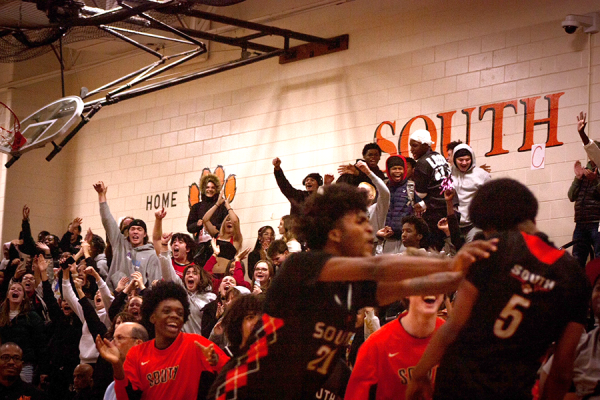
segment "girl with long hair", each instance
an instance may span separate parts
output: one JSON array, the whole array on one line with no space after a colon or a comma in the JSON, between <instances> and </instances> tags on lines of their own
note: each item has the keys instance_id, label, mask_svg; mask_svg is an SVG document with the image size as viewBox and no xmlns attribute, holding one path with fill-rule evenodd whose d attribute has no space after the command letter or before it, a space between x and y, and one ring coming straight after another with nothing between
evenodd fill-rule
<instances>
[{"instance_id":1,"label":"girl with long hair","mask_svg":"<svg viewBox=\"0 0 600 400\"><path fill-rule=\"evenodd\" d=\"M6 298L0 308L0 339L2 343L13 342L21 347L23 354L22 359L24 364L21 374L21 379L26 382L31 383L33 379L34 371L37 364L43 355L46 340L43 335L44 325L42 318L36 313L31 310L30 302L26 295L24 286L19 282L14 282L9 286Z\"/></svg>"},{"instance_id":2,"label":"girl with long hair","mask_svg":"<svg viewBox=\"0 0 600 400\"><path fill-rule=\"evenodd\" d=\"M267 250L275 238L275 232L272 227L267 225L260 228L258 232L257 239L253 251L248 255L249 277L253 277L254 270L254 266L261 260L267 260Z\"/></svg>"}]
</instances>

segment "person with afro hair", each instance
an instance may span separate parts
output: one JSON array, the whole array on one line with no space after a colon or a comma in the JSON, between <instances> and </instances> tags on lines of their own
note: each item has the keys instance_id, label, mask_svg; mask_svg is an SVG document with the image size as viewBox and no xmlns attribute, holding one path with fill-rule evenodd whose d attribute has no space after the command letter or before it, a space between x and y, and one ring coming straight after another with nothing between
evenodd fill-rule
<instances>
[{"instance_id":1,"label":"person with afro hair","mask_svg":"<svg viewBox=\"0 0 600 400\"><path fill-rule=\"evenodd\" d=\"M160 281L145 293L142 309L142 323L152 328L150 334L153 339L130 349L126 356L121 355L115 344L97 337L96 344L102 357L112 364L115 381L115 390L118 399L190 399L204 398L215 376L229 359L222 351L207 339L199 335L180 332L190 313L188 295L183 287L177 283Z\"/></svg>"},{"instance_id":2,"label":"person with afro hair","mask_svg":"<svg viewBox=\"0 0 600 400\"><path fill-rule=\"evenodd\" d=\"M405 296L444 292L455 288L462 277L462 270L467 267L478 257L488 257L495 247L491 242L479 241L462 248L455 259L386 255L371 257L373 246L373 231L367 215L368 200L365 192L353 186L341 183L325 187L324 192L312 195L306 202L295 227L299 240L306 242L311 251L291 254L273 280L266 295L263 315L258 322L242 354L232 359L218 376L208 397L212 399L228 398L235 393L238 399L300 399L313 398L331 376L353 333L358 309L368 306L382 306L401 299Z\"/></svg>"},{"instance_id":3,"label":"person with afro hair","mask_svg":"<svg viewBox=\"0 0 600 400\"><path fill-rule=\"evenodd\" d=\"M531 399L541 359L552 343L556 343L553 365L539 399L563 399L570 385L575 351L586 322L589 294L585 275L574 258L566 252L553 246L546 235L538 231L535 221L539 205L531 191L521 183L510 179L498 179L485 183L474 196L469 208L469 213L475 226L483 230L484 237L497 239L497 251L488 258L479 260L472 265L458 289L453 309L447 321L435 334L412 374L412 379L407 390L407 399L430 398L432 390L431 373L439 363L435 377L434 399Z\"/></svg>"}]
</instances>

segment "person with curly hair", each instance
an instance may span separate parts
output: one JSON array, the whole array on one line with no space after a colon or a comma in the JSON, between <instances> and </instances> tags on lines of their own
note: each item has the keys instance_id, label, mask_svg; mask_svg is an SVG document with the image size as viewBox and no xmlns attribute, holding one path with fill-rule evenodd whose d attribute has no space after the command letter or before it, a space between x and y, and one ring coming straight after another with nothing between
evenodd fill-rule
<instances>
[{"instance_id":1,"label":"person with curly hair","mask_svg":"<svg viewBox=\"0 0 600 400\"><path fill-rule=\"evenodd\" d=\"M186 225L189 233L193 234L195 240L199 245L197 250L204 262L212 255L210 244L211 236L205 228L203 218L207 211L216 204L222 188L219 178L213 174L207 174L200 179L200 187L201 201L193 205L190 209ZM219 230L228 212L224 205L220 204L210 218L211 223ZM204 265L200 261L198 265Z\"/></svg>"},{"instance_id":2,"label":"person with curly hair","mask_svg":"<svg viewBox=\"0 0 600 400\"><path fill-rule=\"evenodd\" d=\"M239 355L241 350L246 344L256 324L262 315L262 309L264 302L264 296L252 295L243 295L236 298L232 303L223 316L221 324L223 328L225 336L229 344L226 348L234 355Z\"/></svg>"},{"instance_id":3,"label":"person with curly hair","mask_svg":"<svg viewBox=\"0 0 600 400\"><path fill-rule=\"evenodd\" d=\"M296 225L299 241L305 241L311 251L291 254L268 288L262 315L241 355L231 360L217 378L208 397L212 399L226 398L234 393L238 399L296 399L313 398L324 385L352 337L357 310L366 306L382 306L407 296L452 291L463 276L463 271L477 258L487 257L495 248L493 242L480 241L464 246L454 259L386 255L371 257L373 246L373 232L367 213L368 200L365 192L346 184L337 184L326 187L322 194L318 193L308 198Z\"/></svg>"},{"instance_id":4,"label":"person with curly hair","mask_svg":"<svg viewBox=\"0 0 600 400\"><path fill-rule=\"evenodd\" d=\"M143 325L151 327L153 339L130 349L125 357L116 348L115 344L97 337L96 344L101 355L112 364L115 381L115 390L118 399L193 399L204 398L213 379L229 359L223 352L207 339L197 334L183 333L182 329L191 314L187 291L178 283L160 281L146 293L142 307Z\"/></svg>"},{"instance_id":5,"label":"person with curly hair","mask_svg":"<svg viewBox=\"0 0 600 400\"><path fill-rule=\"evenodd\" d=\"M481 186L470 203L469 214L475 227L482 229L486 238L496 238L498 250L487 259L473 264L458 289L452 310L447 321L436 333L413 371L406 394L408 399L432 398L439 399L531 399L541 360L551 345L555 343L554 361L545 384L539 395L539 399L563 399L571 384L575 351L585 326L589 301L588 281L576 260L564 250L557 249L549 242L548 237L537 229L535 222L539 204L532 192L518 181L504 178L489 181ZM438 365L433 389L431 371Z\"/></svg>"}]
</instances>

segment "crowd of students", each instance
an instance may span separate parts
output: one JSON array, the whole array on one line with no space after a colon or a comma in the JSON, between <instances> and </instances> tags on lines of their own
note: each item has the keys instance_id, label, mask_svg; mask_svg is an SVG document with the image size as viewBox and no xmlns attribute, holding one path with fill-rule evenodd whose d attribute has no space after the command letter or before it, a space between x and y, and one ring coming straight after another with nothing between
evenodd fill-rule
<instances>
[{"instance_id":1,"label":"crowd of students","mask_svg":"<svg viewBox=\"0 0 600 400\"><path fill-rule=\"evenodd\" d=\"M600 398L598 328L587 334L600 314L600 266L591 262L586 275L572 256L554 247L536 227L537 200L525 186L508 179L491 180L489 169L478 167L470 145L454 141L447 147L448 159L433 150L430 132L418 129L409 136L412 159L393 154L387 158L385 172L378 167L382 152L377 144L368 143L356 163L340 166L336 183L332 174L309 173L302 182L305 190L296 189L286 178L279 157L273 160L274 178L290 205L290 214L281 217L278 227L261 226L254 247L244 249L239 218L215 175L205 175L200 182L201 200L190 209L186 232L163 233L164 209L156 212L152 232L142 220L127 216L118 222L110 211L107 198L108 187L102 182L94 184L107 240L89 230L82 236L81 219L75 218L62 238L42 230L34 240L30 227L30 209L24 206L21 236L4 245L4 259L0 267L0 292L4 299L0 312L0 398L97 399L367 399L484 398L488 399L562 398L572 384L580 398ZM593 287L590 318L589 285ZM538 374L543 358L550 360Z\"/></svg>"}]
</instances>

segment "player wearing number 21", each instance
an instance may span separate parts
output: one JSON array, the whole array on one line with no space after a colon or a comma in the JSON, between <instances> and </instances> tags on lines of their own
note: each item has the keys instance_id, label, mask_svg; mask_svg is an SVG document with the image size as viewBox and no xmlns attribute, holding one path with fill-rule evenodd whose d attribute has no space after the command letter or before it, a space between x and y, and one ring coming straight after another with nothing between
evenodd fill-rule
<instances>
[{"instance_id":1,"label":"player wearing number 21","mask_svg":"<svg viewBox=\"0 0 600 400\"><path fill-rule=\"evenodd\" d=\"M427 372L438 363L433 399L532 399L532 390L541 359L552 342L556 342L555 360L540 399L562 399L570 385L575 350L583 331L587 312L588 290L586 279L576 260L563 250L559 250L549 243L547 236L536 230L537 200L526 187L514 180L500 179L487 182L478 191L470 204L469 213L475 226L482 229L486 237L499 238L498 249L490 258L476 262L470 269L458 290L453 310L446 323L437 331L413 373L407 392L407 399L430 399L432 388Z\"/></svg>"},{"instance_id":2,"label":"player wearing number 21","mask_svg":"<svg viewBox=\"0 0 600 400\"><path fill-rule=\"evenodd\" d=\"M387 255L372 258L373 242L373 231L367 215L367 198L364 192L345 184L327 186L323 194L313 194L307 201L296 225L299 240L306 241L311 251L291 255L284 263L267 292L263 316L256 326L242 355L230 361L221 372L212 387L209 399L314 399L318 390L325 387L325 382L340 359L354 328L356 311L364 306L385 305L409 295L421 295L446 292L450 288L457 286L465 269L478 258L488 257L495 248L494 241L477 241L465 246L454 259ZM325 388L331 393L344 386L332 387L330 381Z\"/></svg>"}]
</instances>

